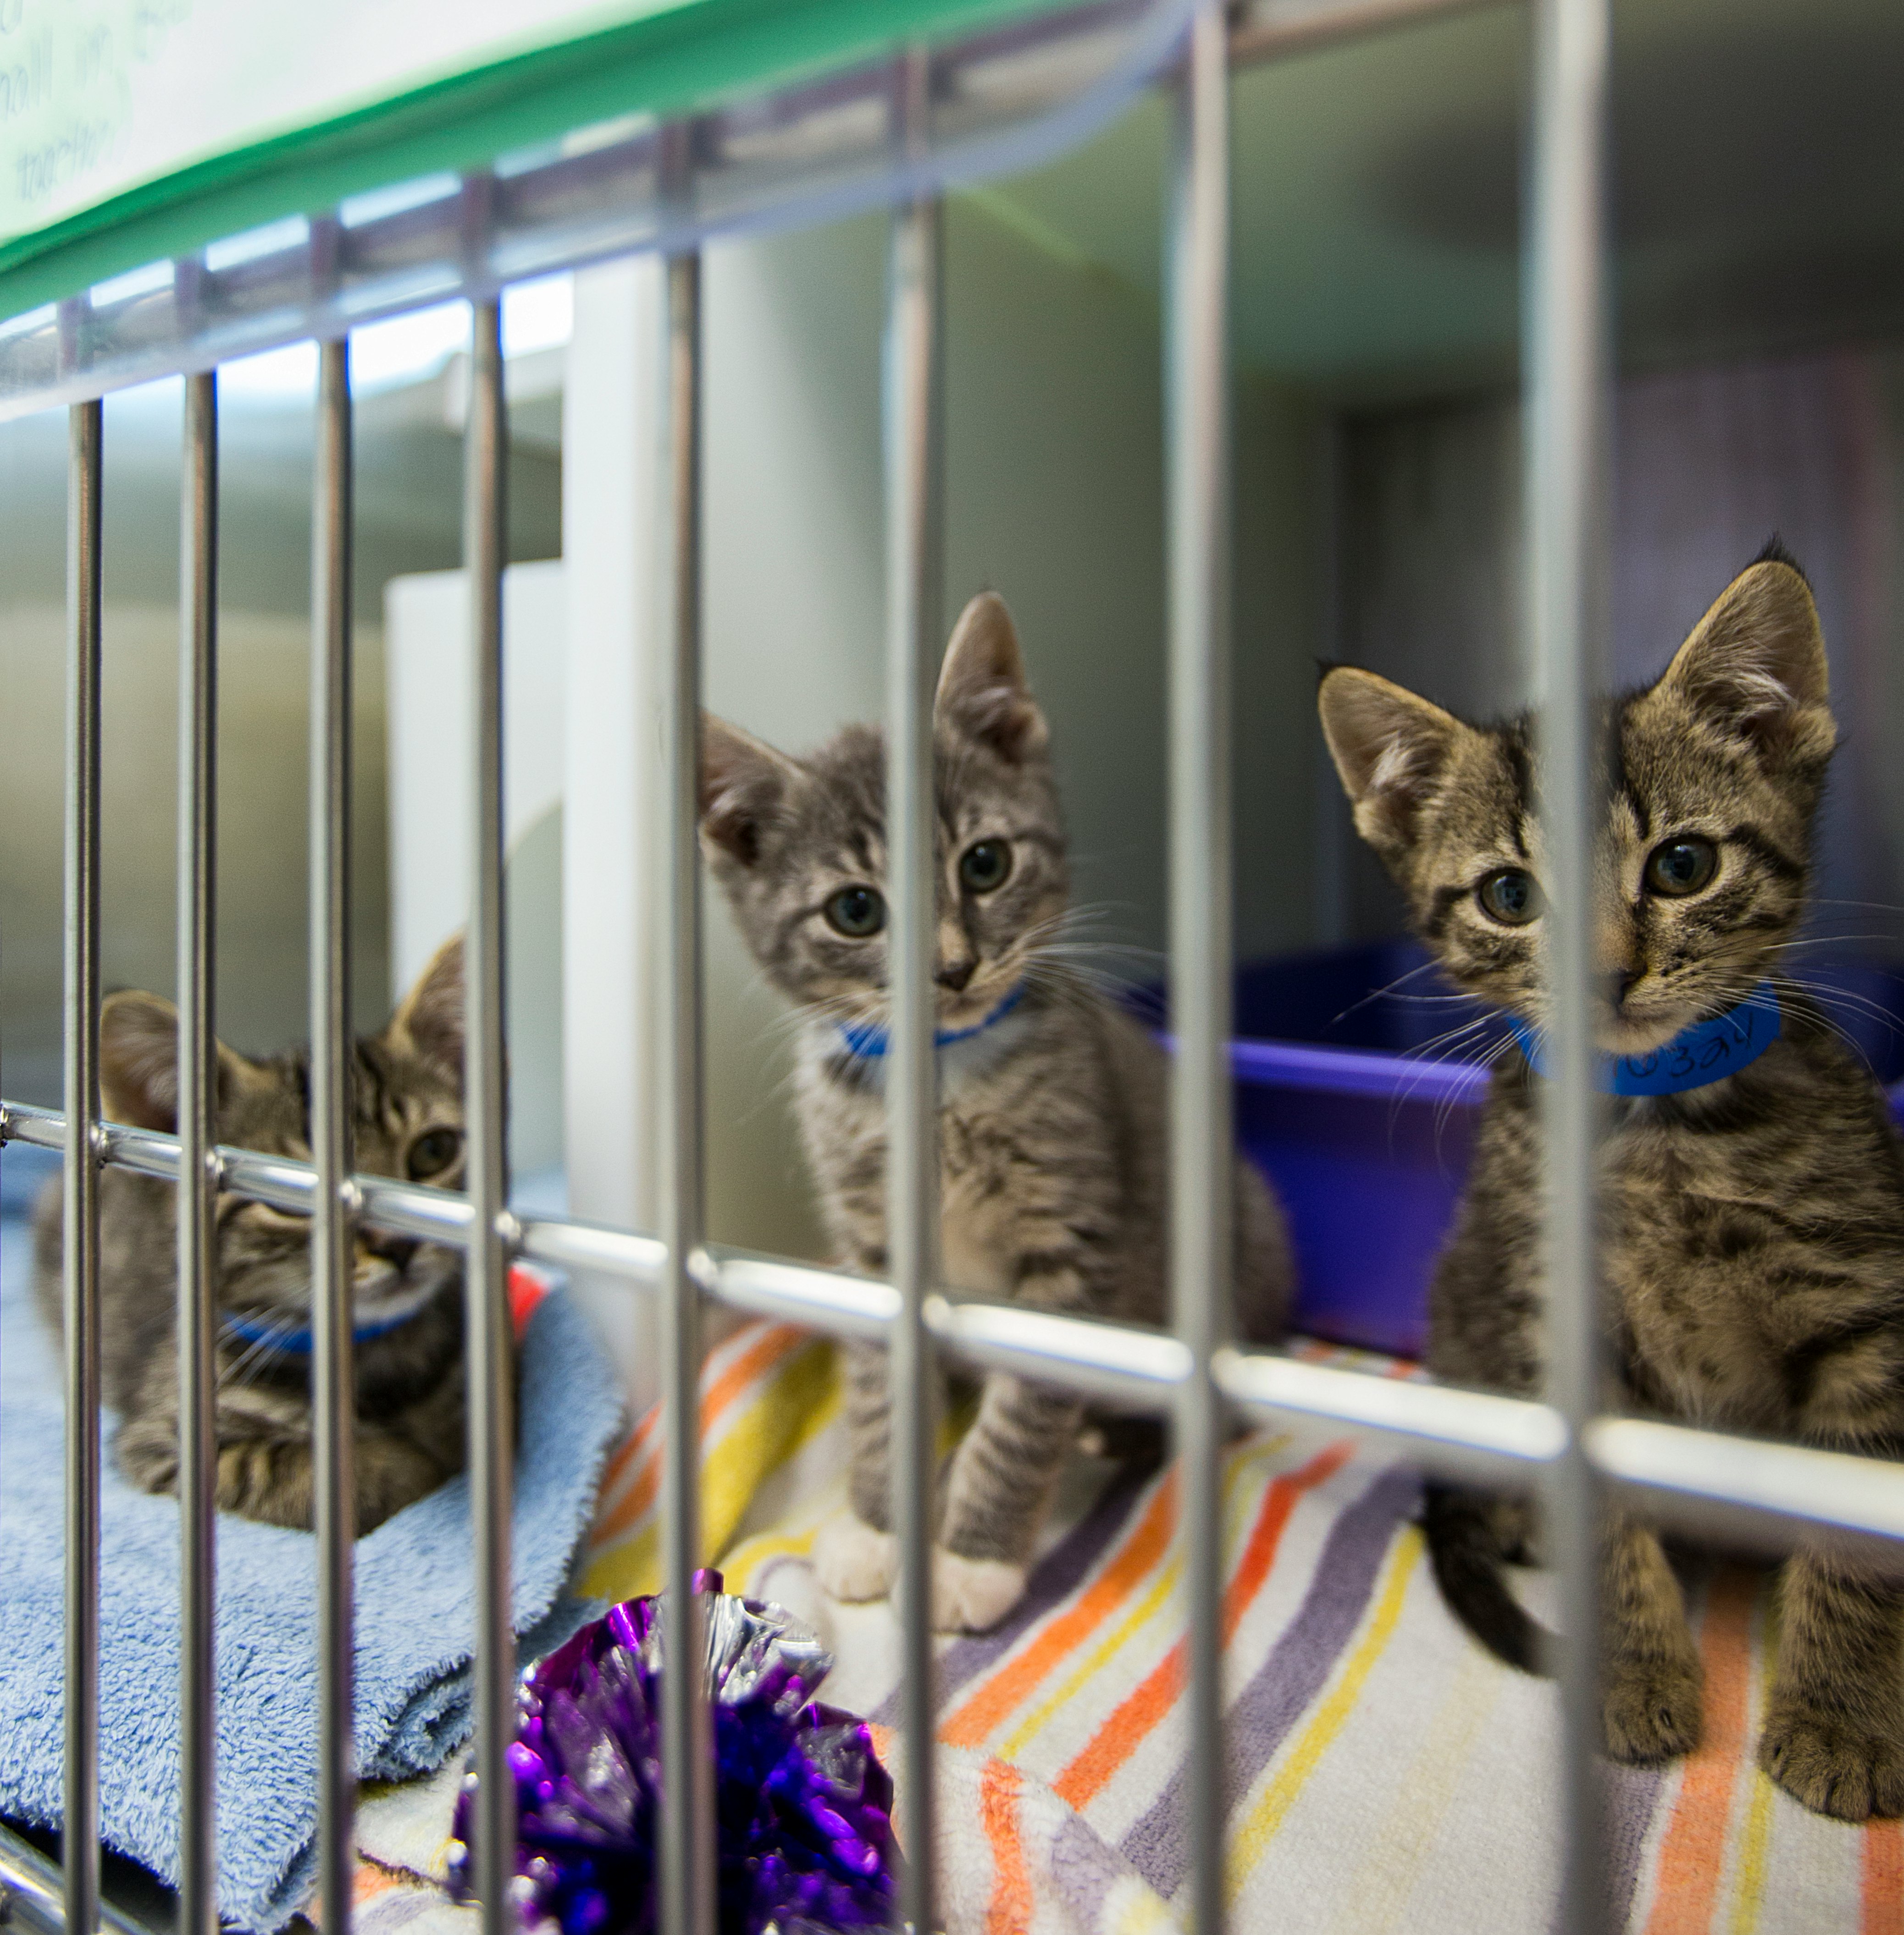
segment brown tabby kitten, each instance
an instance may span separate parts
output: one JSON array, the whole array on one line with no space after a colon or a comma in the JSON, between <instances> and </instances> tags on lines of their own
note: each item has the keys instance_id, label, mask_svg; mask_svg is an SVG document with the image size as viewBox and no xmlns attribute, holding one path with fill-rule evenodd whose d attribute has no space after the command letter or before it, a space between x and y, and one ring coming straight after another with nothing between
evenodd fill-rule
<instances>
[{"instance_id":1,"label":"brown tabby kitten","mask_svg":"<svg viewBox=\"0 0 1904 1935\"><path fill-rule=\"evenodd\" d=\"M1162 1055L1139 1025L1062 965L1068 894L1065 843L1042 715L1029 690L1018 642L1005 604L988 593L967 605L947 651L935 703L939 917L938 964L943 1260L951 1282L1044 1309L1159 1323L1166 1313L1166 1073ZM701 794L704 850L768 978L802 1010L797 1093L804 1140L838 1256L848 1266L875 1275L886 1269L881 1027L885 1019L884 749L878 731L851 726L805 760L794 760L712 717L705 722ZM934 1623L941 1629L984 1630L1018 1601L1037 1527L1083 1410L1070 1393L993 1374L943 1483L934 1583ZM888 1411L884 1352L863 1346L849 1354L852 1513L826 1528L814 1555L821 1582L836 1598L881 1597L894 1570L888 1522ZM1259 1176L1238 1164L1237 1300L1239 1329L1257 1340L1276 1336L1286 1310L1292 1269L1280 1215Z\"/></svg>"},{"instance_id":2,"label":"brown tabby kitten","mask_svg":"<svg viewBox=\"0 0 1904 1935\"><path fill-rule=\"evenodd\" d=\"M1671 1095L1610 1098L1598 1175L1608 1345L1624 1402L1703 1424L1890 1457L1904 1443L1904 1165L1879 1088L1776 969L1802 916L1813 816L1835 740L1823 640L1806 581L1776 543L1715 602L1655 685L1614 702L1607 717L1613 782L1597 850L1594 902L1602 1048L1621 1055L1649 1053L1694 1022L1728 1010L1769 974L1779 989L1783 1033L1760 1058L1710 1085ZM1340 668L1322 681L1322 720L1360 829L1407 892L1418 930L1461 987L1537 1025L1544 1016L1539 769L1528 720L1477 728L1370 674ZM1759 1752L1763 1767L1809 1807L1851 1820L1904 1812L1904 1591L1840 1552L1803 1545L1785 1563L1777 1674ZM1429 1363L1442 1377L1525 1394L1542 1381L1538 1079L1513 1052L1496 1069L1467 1191L1433 1289ZM1603 1547L1604 1738L1616 1759L1653 1762L1688 1751L1700 1737L1702 1680L1679 1588L1653 1530L1624 1511L1610 1515ZM1524 1514L1458 1490L1432 1492L1427 1523L1443 1592L1471 1629L1506 1660L1534 1668L1544 1639L1506 1589L1500 1567L1519 1543Z\"/></svg>"},{"instance_id":3,"label":"brown tabby kitten","mask_svg":"<svg viewBox=\"0 0 1904 1935\"><path fill-rule=\"evenodd\" d=\"M216 1347L216 1502L219 1508L276 1525L309 1529L313 1517L309 1218L223 1194L216 1203L213 1294L225 1327ZM462 1271L455 1250L364 1229L358 1233L355 1272L357 1524L364 1533L461 1469L465 1459ZM174 1490L178 1466L175 1192L171 1183L113 1167L101 1172L100 1281L104 1396L120 1416L113 1452L127 1479L150 1493ZM358 1041L355 1072L357 1168L453 1189L462 1186L463 958L460 939L440 952L381 1034ZM170 1133L176 1128L177 1016L171 1003L133 991L110 997L101 1016L103 1112L113 1121ZM219 1044L216 1136L222 1143L309 1161L308 1057L301 1051L255 1062ZM42 1195L37 1218L38 1284L43 1312L57 1327L60 1315L61 1187L56 1180Z\"/></svg>"}]
</instances>

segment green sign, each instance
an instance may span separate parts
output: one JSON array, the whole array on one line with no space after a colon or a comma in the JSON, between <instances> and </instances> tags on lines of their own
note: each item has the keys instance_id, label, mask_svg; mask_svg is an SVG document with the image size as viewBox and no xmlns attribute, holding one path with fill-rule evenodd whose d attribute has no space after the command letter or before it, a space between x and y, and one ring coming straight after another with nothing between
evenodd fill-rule
<instances>
[{"instance_id":1,"label":"green sign","mask_svg":"<svg viewBox=\"0 0 1904 1935\"><path fill-rule=\"evenodd\" d=\"M359 193L442 171L459 171L633 112L675 113L881 53L907 39L967 29L1076 0L0 0L0 321L136 269L291 215L319 212Z\"/></svg>"},{"instance_id":2,"label":"green sign","mask_svg":"<svg viewBox=\"0 0 1904 1935\"><path fill-rule=\"evenodd\" d=\"M0 244L41 230L189 166L350 115L451 77L606 29L675 11L685 0L0 0Z\"/></svg>"}]
</instances>

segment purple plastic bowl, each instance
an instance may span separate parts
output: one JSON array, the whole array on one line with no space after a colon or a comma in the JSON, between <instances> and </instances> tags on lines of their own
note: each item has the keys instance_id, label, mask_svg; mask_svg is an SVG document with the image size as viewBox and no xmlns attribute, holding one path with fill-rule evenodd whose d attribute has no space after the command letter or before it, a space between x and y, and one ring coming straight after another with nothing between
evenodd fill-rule
<instances>
[{"instance_id":1,"label":"purple plastic bowl","mask_svg":"<svg viewBox=\"0 0 1904 1935\"><path fill-rule=\"evenodd\" d=\"M1271 1180L1289 1216L1300 1275L1295 1326L1307 1334L1413 1358L1425 1350L1428 1284L1464 1182L1488 1074L1480 1066L1424 1058L1435 1035L1479 1009L1452 1007L1413 943L1383 943L1256 964L1238 975L1233 1055L1238 1143ZM1887 1085L1894 1117L1904 1120L1904 1029L1884 1025L1881 1013L1904 1016L1904 974L1869 963L1843 962L1822 971L1863 998L1856 1045ZM1377 998L1371 992L1400 982L1406 992Z\"/></svg>"}]
</instances>

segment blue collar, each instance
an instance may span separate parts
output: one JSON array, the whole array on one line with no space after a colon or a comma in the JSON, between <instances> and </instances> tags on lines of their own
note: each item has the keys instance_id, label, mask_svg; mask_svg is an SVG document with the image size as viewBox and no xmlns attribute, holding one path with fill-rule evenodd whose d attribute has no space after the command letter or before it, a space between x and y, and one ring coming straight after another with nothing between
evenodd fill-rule
<instances>
[{"instance_id":1,"label":"blue collar","mask_svg":"<svg viewBox=\"0 0 1904 1935\"><path fill-rule=\"evenodd\" d=\"M312 1330L307 1326L295 1330L283 1331L270 1321L227 1315L222 1325L227 1337L249 1344L269 1346L272 1351L295 1357L310 1357L314 1348ZM413 1312L355 1326L352 1339L358 1345L381 1338L413 1321L427 1304Z\"/></svg>"},{"instance_id":2,"label":"blue collar","mask_svg":"<svg viewBox=\"0 0 1904 1935\"><path fill-rule=\"evenodd\" d=\"M841 1024L838 1031L847 1054L857 1059L879 1059L888 1052L888 1031L875 1024L852 1025ZM1023 982L1012 989L993 1010L978 1022L965 1028L937 1031L934 1037L935 1047L941 1048L975 1037L1008 1017L1018 1007L1026 990Z\"/></svg>"},{"instance_id":3,"label":"blue collar","mask_svg":"<svg viewBox=\"0 0 1904 1935\"><path fill-rule=\"evenodd\" d=\"M1596 1085L1603 1092L1630 1097L1672 1094L1697 1090L1738 1072L1759 1058L1782 1035L1782 1013L1776 987L1766 979L1735 1008L1691 1025L1661 1048L1642 1055L1598 1056ZM1518 1018L1510 1015L1510 1025L1534 1071L1544 1077L1551 1073L1543 1037Z\"/></svg>"}]
</instances>

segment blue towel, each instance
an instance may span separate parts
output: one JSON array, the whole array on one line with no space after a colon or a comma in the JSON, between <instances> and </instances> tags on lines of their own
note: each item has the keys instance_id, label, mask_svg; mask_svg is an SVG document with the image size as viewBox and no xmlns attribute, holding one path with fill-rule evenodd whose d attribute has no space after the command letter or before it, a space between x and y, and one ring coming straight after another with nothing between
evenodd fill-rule
<instances>
[{"instance_id":1,"label":"blue towel","mask_svg":"<svg viewBox=\"0 0 1904 1935\"><path fill-rule=\"evenodd\" d=\"M298 1910L310 1887L316 1829L315 1541L310 1535L221 1516L218 1522L216 1802L221 1917L269 1935ZM0 1813L47 1825L60 1818L62 1733L62 1410L56 1351L32 1308L29 1232L17 1214L0 1218ZM473 1614L469 1493L460 1478L389 1520L357 1545L355 1737L364 1777L398 1780L437 1767L468 1736ZM138 1493L119 1478L107 1452L102 1498L101 1803L103 1839L169 1882L177 1873L177 1514L174 1502ZM621 1426L621 1400L613 1373L582 1314L558 1291L537 1309L524 1340L513 1541L514 1622L527 1657L564 1638L586 1611L564 1592L572 1562L590 1519L601 1466ZM47 1173L17 1147L0 1156L8 1207L17 1209L29 1169Z\"/></svg>"}]
</instances>

